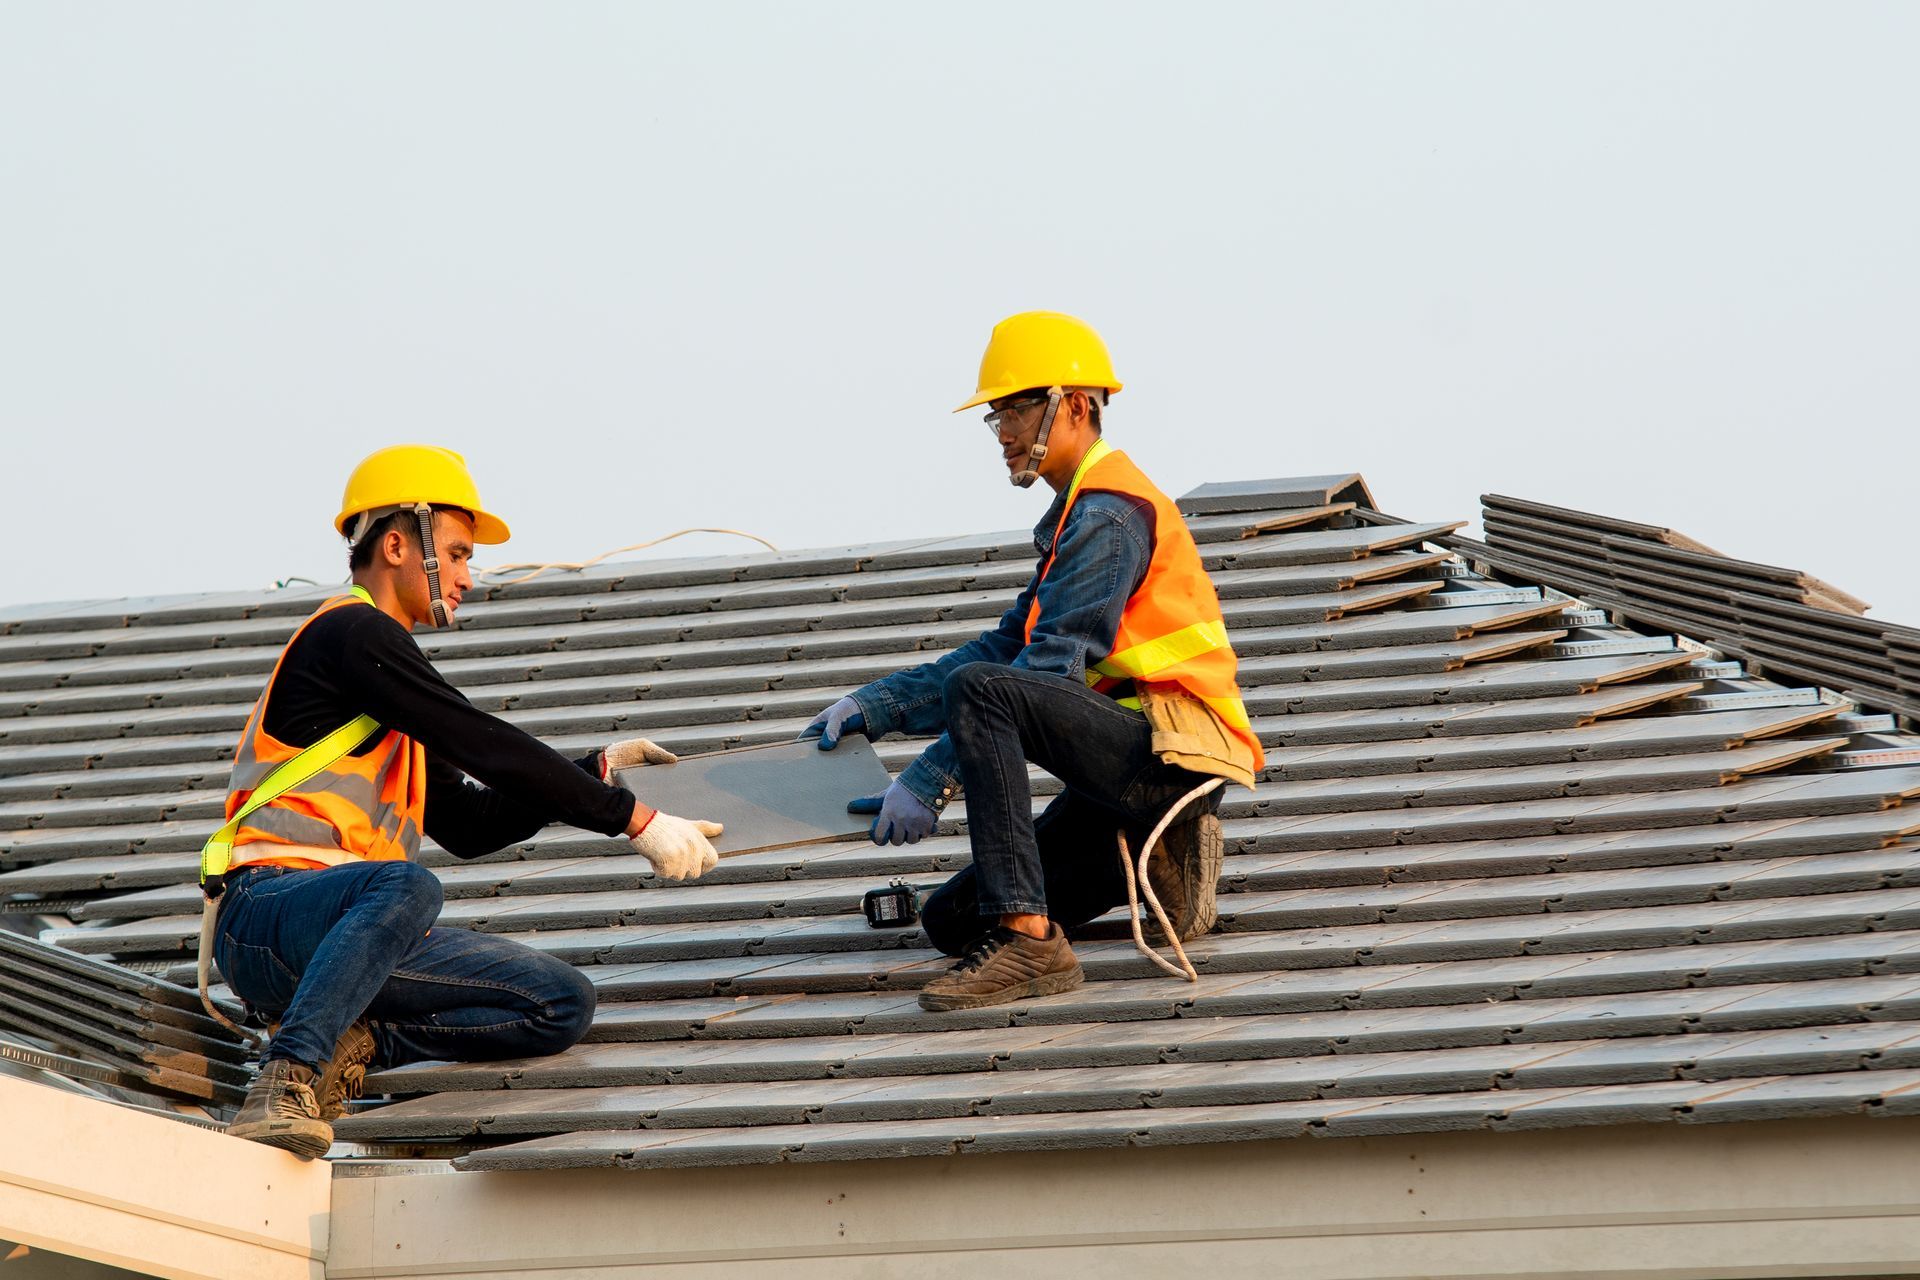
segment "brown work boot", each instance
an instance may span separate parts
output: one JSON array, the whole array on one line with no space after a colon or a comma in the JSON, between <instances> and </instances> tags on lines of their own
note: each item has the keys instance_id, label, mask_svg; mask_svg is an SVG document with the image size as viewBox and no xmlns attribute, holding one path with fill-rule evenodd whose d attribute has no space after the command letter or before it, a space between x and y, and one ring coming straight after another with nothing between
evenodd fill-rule
<instances>
[{"instance_id":1,"label":"brown work boot","mask_svg":"<svg viewBox=\"0 0 1920 1280\"><path fill-rule=\"evenodd\" d=\"M375 1054L376 1044L368 1025L362 1020L350 1025L337 1042L332 1057L323 1064L315 1086L320 1118L330 1124L345 1114L347 1101L362 1096L366 1072Z\"/></svg>"},{"instance_id":2,"label":"brown work boot","mask_svg":"<svg viewBox=\"0 0 1920 1280\"><path fill-rule=\"evenodd\" d=\"M948 972L930 981L919 995L920 1006L931 1011L952 1011L1005 1003L1032 996L1054 994L1079 987L1085 976L1060 927L1054 923L1046 940L1038 940L999 926L977 940Z\"/></svg>"},{"instance_id":3,"label":"brown work boot","mask_svg":"<svg viewBox=\"0 0 1920 1280\"><path fill-rule=\"evenodd\" d=\"M1217 885L1223 868L1224 836L1218 817L1210 812L1172 825L1163 834L1160 847L1148 863L1148 879L1180 942L1187 942L1212 930L1217 920Z\"/></svg>"},{"instance_id":4,"label":"brown work boot","mask_svg":"<svg viewBox=\"0 0 1920 1280\"><path fill-rule=\"evenodd\" d=\"M235 1118L225 1129L230 1135L279 1147L307 1159L324 1155L332 1143L332 1127L321 1119L315 1093L316 1073L302 1065L285 1059L272 1059L264 1063Z\"/></svg>"}]
</instances>

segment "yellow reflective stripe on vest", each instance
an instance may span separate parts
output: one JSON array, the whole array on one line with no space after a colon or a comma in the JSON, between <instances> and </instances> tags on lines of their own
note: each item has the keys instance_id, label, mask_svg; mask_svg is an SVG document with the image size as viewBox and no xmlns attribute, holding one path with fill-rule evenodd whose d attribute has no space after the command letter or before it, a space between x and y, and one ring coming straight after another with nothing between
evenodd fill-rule
<instances>
[{"instance_id":1,"label":"yellow reflective stripe on vest","mask_svg":"<svg viewBox=\"0 0 1920 1280\"><path fill-rule=\"evenodd\" d=\"M1113 450L1109 442L1102 438L1097 440L1089 448L1076 468L1067 492L1066 506L1062 514L1061 526L1064 527L1065 517L1077 496L1077 492L1087 471Z\"/></svg>"},{"instance_id":2,"label":"yellow reflective stripe on vest","mask_svg":"<svg viewBox=\"0 0 1920 1280\"><path fill-rule=\"evenodd\" d=\"M1157 639L1141 643L1113 654L1093 666L1092 671L1103 677L1116 678L1150 679L1156 675L1202 654L1229 647L1224 621L1209 621L1197 623Z\"/></svg>"}]
</instances>

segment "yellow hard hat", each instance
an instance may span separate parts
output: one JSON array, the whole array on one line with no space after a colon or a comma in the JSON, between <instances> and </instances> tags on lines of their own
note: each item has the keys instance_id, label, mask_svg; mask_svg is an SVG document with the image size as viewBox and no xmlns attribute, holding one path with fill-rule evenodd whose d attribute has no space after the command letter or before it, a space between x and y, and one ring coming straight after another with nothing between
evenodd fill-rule
<instances>
[{"instance_id":1,"label":"yellow hard hat","mask_svg":"<svg viewBox=\"0 0 1920 1280\"><path fill-rule=\"evenodd\" d=\"M995 326L981 362L976 393L954 411L958 412L1028 389L1054 387L1099 387L1111 394L1122 390L1122 384L1115 378L1105 343L1093 328L1077 318L1057 312L1033 311L1012 315Z\"/></svg>"},{"instance_id":2,"label":"yellow hard hat","mask_svg":"<svg viewBox=\"0 0 1920 1280\"><path fill-rule=\"evenodd\" d=\"M482 508L476 487L462 455L450 449L425 445L398 445L378 450L360 462L350 474L344 492L341 511L334 521L336 530L346 537L351 520L362 513L385 508L415 505L422 502L464 509L473 515L475 543L494 544L506 542L511 534L504 521Z\"/></svg>"}]
</instances>

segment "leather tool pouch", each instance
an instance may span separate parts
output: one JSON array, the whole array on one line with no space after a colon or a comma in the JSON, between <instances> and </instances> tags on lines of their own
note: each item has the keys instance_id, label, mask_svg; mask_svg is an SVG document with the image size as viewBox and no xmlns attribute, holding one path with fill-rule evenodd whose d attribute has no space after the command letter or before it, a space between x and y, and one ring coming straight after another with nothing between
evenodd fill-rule
<instances>
[{"instance_id":1,"label":"leather tool pouch","mask_svg":"<svg viewBox=\"0 0 1920 1280\"><path fill-rule=\"evenodd\" d=\"M1206 704L1174 684L1137 683L1135 690L1152 733L1151 748L1164 761L1203 775L1222 777L1249 787L1254 786L1253 757L1250 748L1227 730Z\"/></svg>"}]
</instances>

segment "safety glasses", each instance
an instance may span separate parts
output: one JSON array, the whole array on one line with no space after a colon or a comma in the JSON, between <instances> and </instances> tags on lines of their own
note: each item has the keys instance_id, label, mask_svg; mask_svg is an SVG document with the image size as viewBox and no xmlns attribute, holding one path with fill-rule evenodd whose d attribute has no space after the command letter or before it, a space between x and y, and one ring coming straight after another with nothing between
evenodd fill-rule
<instances>
[{"instance_id":1,"label":"safety glasses","mask_svg":"<svg viewBox=\"0 0 1920 1280\"><path fill-rule=\"evenodd\" d=\"M1011 433L1017 436L1021 430L1020 418L1030 409L1048 404L1049 397L1045 395L1018 400L1008 404L1002 409L985 414L983 420L996 440L1002 437L1003 431L1010 429Z\"/></svg>"}]
</instances>

